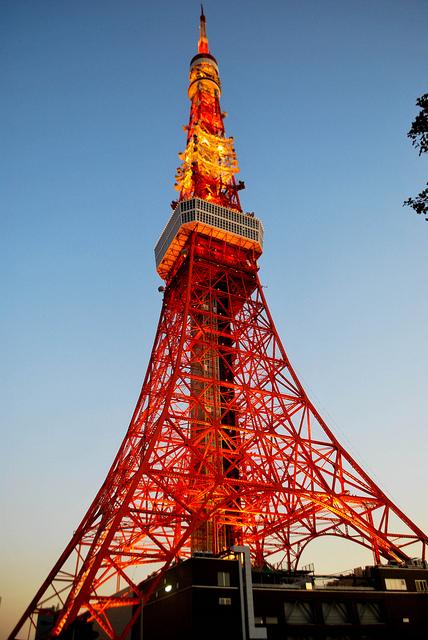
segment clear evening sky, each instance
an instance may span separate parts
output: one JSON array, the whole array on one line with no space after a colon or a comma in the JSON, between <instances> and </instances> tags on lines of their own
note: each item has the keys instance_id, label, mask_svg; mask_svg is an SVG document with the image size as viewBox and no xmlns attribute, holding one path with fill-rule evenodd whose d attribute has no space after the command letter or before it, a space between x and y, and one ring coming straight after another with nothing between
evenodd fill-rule
<instances>
[{"instance_id":1,"label":"clear evening sky","mask_svg":"<svg viewBox=\"0 0 428 640\"><path fill-rule=\"evenodd\" d=\"M63 549L102 482L127 427L147 365L161 302L152 249L170 213L177 154L186 145L182 124L188 123L187 77L189 61L197 47L199 4L193 1L95 0L3 0L0 5L1 39L1 251L3 282L1 325L3 340L1 483L1 638L8 632ZM428 90L426 29L428 10L427 0L205 0L210 47L220 64L227 132L234 136L245 189L241 196L245 210L254 211L265 223L265 252L261 262L261 277L277 327L290 357L309 394L338 437L394 501L423 529L428 529L427 498L427 268L428 223L402 206L403 200L422 189L428 174L427 158L419 158L405 135L416 113L415 99ZM303 558L321 572L343 570L371 562L370 554L348 542L321 540L309 545Z\"/></svg>"}]
</instances>

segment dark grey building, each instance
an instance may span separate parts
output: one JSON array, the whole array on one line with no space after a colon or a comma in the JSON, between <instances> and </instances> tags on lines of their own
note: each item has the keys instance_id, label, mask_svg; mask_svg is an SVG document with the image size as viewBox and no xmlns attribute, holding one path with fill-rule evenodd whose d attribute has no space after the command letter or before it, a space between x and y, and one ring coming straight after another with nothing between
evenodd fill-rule
<instances>
[{"instance_id":1,"label":"dark grey building","mask_svg":"<svg viewBox=\"0 0 428 640\"><path fill-rule=\"evenodd\" d=\"M385 565L357 569L349 575L335 576L317 576L308 569L292 573L273 570L267 567L258 571L251 567L248 549L237 546L227 558L200 554L173 565L159 583L155 574L139 585L143 593L150 594L140 619L128 635L127 640L357 640L426 640L428 636L428 570L426 562L418 562L405 567ZM93 623L79 619L60 638L75 640L85 640L96 637L105 638L102 630ZM131 608L112 609L109 620L118 633L122 630L132 615ZM40 618L38 640L43 640L49 630L49 612L44 611Z\"/></svg>"},{"instance_id":2,"label":"dark grey building","mask_svg":"<svg viewBox=\"0 0 428 640\"><path fill-rule=\"evenodd\" d=\"M425 564L407 567L379 566L357 570L351 575L332 577L315 576L307 570L295 573L251 569L244 552L237 551L235 559L196 556L172 567L162 583L157 586L143 612L142 637L140 628L131 640L170 640L174 639L251 640L261 638L276 640L346 640L351 639L426 640L428 636L428 570ZM153 577L141 585L143 592L150 587Z\"/></svg>"}]
</instances>

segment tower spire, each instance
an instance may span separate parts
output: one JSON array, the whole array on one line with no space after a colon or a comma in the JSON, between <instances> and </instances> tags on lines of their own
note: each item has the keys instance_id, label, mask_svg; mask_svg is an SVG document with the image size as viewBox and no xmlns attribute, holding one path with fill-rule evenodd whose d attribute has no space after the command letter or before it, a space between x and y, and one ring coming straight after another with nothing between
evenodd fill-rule
<instances>
[{"instance_id":1,"label":"tower spire","mask_svg":"<svg viewBox=\"0 0 428 640\"><path fill-rule=\"evenodd\" d=\"M201 4L200 27L200 35L198 43L198 53L209 53L209 48L208 39L206 35L206 19L204 14L203 5Z\"/></svg>"},{"instance_id":2,"label":"tower spire","mask_svg":"<svg viewBox=\"0 0 428 640\"><path fill-rule=\"evenodd\" d=\"M180 192L179 201L197 197L212 203L241 211L241 207L238 192L245 184L241 181L236 184L235 175L239 170L232 137L226 137L223 119L225 114L221 112L220 104L221 86L217 61L210 52L206 32L206 20L202 5L201 4L200 27L200 35L198 43L198 53L191 59L188 94L191 102L189 123L187 127L187 142L185 152L178 154L183 164L177 169L175 188Z\"/></svg>"}]
</instances>

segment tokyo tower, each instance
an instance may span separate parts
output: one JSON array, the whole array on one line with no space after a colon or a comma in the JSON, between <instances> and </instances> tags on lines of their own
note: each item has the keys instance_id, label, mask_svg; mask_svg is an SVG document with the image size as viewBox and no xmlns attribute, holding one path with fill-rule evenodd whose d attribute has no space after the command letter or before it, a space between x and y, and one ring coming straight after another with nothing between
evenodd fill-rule
<instances>
[{"instance_id":1,"label":"tokyo tower","mask_svg":"<svg viewBox=\"0 0 428 640\"><path fill-rule=\"evenodd\" d=\"M157 570L155 586L172 564L195 553L219 554L237 545L249 547L253 565L296 569L305 546L319 536L331 535L350 540L371 550L376 564L383 560L401 563L416 555L425 559L428 537L382 491L339 442L310 401L290 363L273 322L258 276L258 263L263 244L263 225L257 217L242 210L238 192L245 186L234 178L239 170L232 137L226 136L220 102L221 86L217 61L209 51L205 17L202 11L197 55L191 59L189 83L190 114L186 145L176 177L177 201L173 202L173 212L155 248L157 271L164 281L162 308L148 367L130 426L101 489L63 552L9 637L17 639L24 628L36 629L38 611L53 605L57 611L50 637L60 636L83 612L112 640L125 639L142 612L143 598L133 572L136 566L147 566L147 572ZM118 634L106 613L117 607L132 607L132 617Z\"/></svg>"}]
</instances>

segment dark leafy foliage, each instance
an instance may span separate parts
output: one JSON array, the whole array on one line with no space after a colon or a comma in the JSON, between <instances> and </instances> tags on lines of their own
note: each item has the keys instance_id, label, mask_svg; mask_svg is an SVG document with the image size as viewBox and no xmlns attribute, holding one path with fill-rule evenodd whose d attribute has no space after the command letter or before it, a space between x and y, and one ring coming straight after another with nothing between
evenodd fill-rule
<instances>
[{"instance_id":1,"label":"dark leafy foliage","mask_svg":"<svg viewBox=\"0 0 428 640\"><path fill-rule=\"evenodd\" d=\"M428 183L427 184L427 188L422 191L418 194L416 198L410 198L405 201L403 205L412 207L417 214L422 214L427 216L424 220L428 220Z\"/></svg>"},{"instance_id":2,"label":"dark leafy foliage","mask_svg":"<svg viewBox=\"0 0 428 640\"><path fill-rule=\"evenodd\" d=\"M415 118L407 135L412 141L412 145L419 150L419 155L428 152L428 92L417 99L416 104L421 110ZM425 218L428 222L428 182L427 188L423 190L414 198L408 198L403 204L403 206L410 206L417 214L426 216Z\"/></svg>"},{"instance_id":3,"label":"dark leafy foliage","mask_svg":"<svg viewBox=\"0 0 428 640\"><path fill-rule=\"evenodd\" d=\"M416 104L421 110L414 120L410 129L407 135L412 141L412 145L419 150L419 155L428 151L428 93L417 99Z\"/></svg>"}]
</instances>

